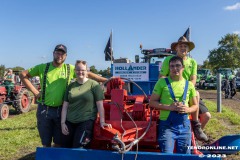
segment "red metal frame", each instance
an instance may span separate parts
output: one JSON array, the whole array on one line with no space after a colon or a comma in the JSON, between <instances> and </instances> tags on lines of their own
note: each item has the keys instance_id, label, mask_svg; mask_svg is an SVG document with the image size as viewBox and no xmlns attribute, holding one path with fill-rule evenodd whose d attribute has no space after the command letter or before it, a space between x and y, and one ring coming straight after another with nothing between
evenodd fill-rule
<instances>
[{"instance_id":1,"label":"red metal frame","mask_svg":"<svg viewBox=\"0 0 240 160\"><path fill-rule=\"evenodd\" d=\"M150 114L151 110L148 104L149 97L146 97L142 95L133 96L129 96L124 88L123 90L124 82L119 78L114 78L108 82L107 87L107 91L105 94L104 106L105 112L105 122L112 124L113 129L107 129L109 128L101 129L98 118L96 122L94 128L94 135L93 140L91 144L91 148L100 149L112 149L110 145L118 143L112 139L116 135L126 144L128 144L136 139L136 137L140 137L146 129L150 120ZM158 148L157 135L157 128L159 116L160 112L156 110L152 110L152 118L151 125L148 131L143 138L139 141L138 146L138 150L145 151L154 151L159 152ZM192 140L192 145L196 147L195 139L193 133ZM202 154L198 150L193 150L193 154ZM128 115L130 115L134 121L134 122L130 119ZM138 127L136 129L135 123Z\"/></svg>"}]
</instances>

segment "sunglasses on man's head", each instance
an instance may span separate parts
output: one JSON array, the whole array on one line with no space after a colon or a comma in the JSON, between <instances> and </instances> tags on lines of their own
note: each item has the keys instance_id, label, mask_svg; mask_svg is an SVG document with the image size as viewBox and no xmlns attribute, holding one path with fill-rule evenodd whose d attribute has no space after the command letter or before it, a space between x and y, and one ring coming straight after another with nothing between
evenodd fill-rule
<instances>
[{"instance_id":1,"label":"sunglasses on man's head","mask_svg":"<svg viewBox=\"0 0 240 160\"><path fill-rule=\"evenodd\" d=\"M77 64L81 63L85 65L87 62L82 60L77 60L76 63Z\"/></svg>"}]
</instances>

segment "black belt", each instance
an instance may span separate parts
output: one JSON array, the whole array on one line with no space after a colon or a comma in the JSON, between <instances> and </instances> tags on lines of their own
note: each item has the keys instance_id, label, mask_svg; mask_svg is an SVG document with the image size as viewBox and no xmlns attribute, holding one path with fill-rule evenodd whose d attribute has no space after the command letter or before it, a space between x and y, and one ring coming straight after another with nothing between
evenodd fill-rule
<instances>
[{"instance_id":1,"label":"black belt","mask_svg":"<svg viewBox=\"0 0 240 160\"><path fill-rule=\"evenodd\" d=\"M45 105L45 104L41 106L52 108L56 108L57 109L61 107L62 107L62 105L58 106L53 106Z\"/></svg>"}]
</instances>

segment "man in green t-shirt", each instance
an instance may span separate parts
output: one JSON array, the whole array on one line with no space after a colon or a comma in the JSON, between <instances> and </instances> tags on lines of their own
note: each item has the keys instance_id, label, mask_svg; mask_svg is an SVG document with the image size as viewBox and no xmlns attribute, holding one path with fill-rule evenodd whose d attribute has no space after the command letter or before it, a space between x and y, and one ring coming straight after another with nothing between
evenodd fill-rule
<instances>
[{"instance_id":1,"label":"man in green t-shirt","mask_svg":"<svg viewBox=\"0 0 240 160\"><path fill-rule=\"evenodd\" d=\"M74 71L74 66L63 63L65 62L67 55L67 49L65 45L60 44L55 47L53 54L53 61L49 63L37 65L27 70L23 71L20 75L20 77L23 83L34 95L38 99L37 120L37 125L41 140L44 147L51 147L52 141L53 141L55 147L59 147L61 144L61 114L63 99L67 86L70 82L75 76ZM40 79L41 92L30 83L29 78L33 77L39 75ZM96 80L102 82L106 81L107 79L99 76L90 72L89 71L88 77Z\"/></svg>"},{"instance_id":2,"label":"man in green t-shirt","mask_svg":"<svg viewBox=\"0 0 240 160\"><path fill-rule=\"evenodd\" d=\"M150 106L160 110L160 120L158 128L158 139L160 151L164 153L173 153L174 145L176 145L176 153L186 154L190 154L190 150L185 146L191 146L191 127L189 119L188 114L195 112L197 109L197 104L196 93L195 88L192 82L184 79L182 74L184 69L183 61L181 57L175 56L170 59L169 65L170 67L170 75L166 78L161 78L157 81L150 99Z\"/></svg>"},{"instance_id":3,"label":"man in green t-shirt","mask_svg":"<svg viewBox=\"0 0 240 160\"><path fill-rule=\"evenodd\" d=\"M187 40L186 37L182 36L181 36L178 41L171 44L171 48L172 50L176 50L177 54L177 56L181 57L183 60L184 67L183 76L185 79L191 81L194 85L195 87L197 76L197 64L195 60L187 56L188 52L190 52L195 46L193 42ZM207 141L208 139L206 135L204 133L201 127L201 124L198 119L199 113L199 107L198 105L198 109L194 112L191 114L192 118L192 124L194 133L197 139L200 140ZM168 58L167 56L162 65L162 67L160 73L160 78L168 76L170 72L169 67L169 60L174 56L169 56ZM200 98L199 94L197 91L197 100L199 104Z\"/></svg>"}]
</instances>

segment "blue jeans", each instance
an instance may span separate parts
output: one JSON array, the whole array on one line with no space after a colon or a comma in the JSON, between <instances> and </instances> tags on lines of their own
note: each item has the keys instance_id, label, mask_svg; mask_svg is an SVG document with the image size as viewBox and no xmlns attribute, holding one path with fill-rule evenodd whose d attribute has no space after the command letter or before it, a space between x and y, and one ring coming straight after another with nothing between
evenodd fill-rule
<instances>
[{"instance_id":1,"label":"blue jeans","mask_svg":"<svg viewBox=\"0 0 240 160\"><path fill-rule=\"evenodd\" d=\"M52 142L52 141L56 144L60 145L61 143L61 133L62 135L61 128L61 113L62 107L60 106L56 107L52 107L44 105L43 106L40 102L38 105L37 112L37 126L42 143L42 145L44 145L50 147Z\"/></svg>"},{"instance_id":2,"label":"blue jeans","mask_svg":"<svg viewBox=\"0 0 240 160\"><path fill-rule=\"evenodd\" d=\"M160 120L159 126L158 129L158 139L160 150L160 152L167 153L173 153L174 147L176 144L176 153L187 154L191 154L190 149L187 147L191 145L191 134L190 121L188 118L188 114L180 114L176 112L171 111L167 120L166 121Z\"/></svg>"}]
</instances>

